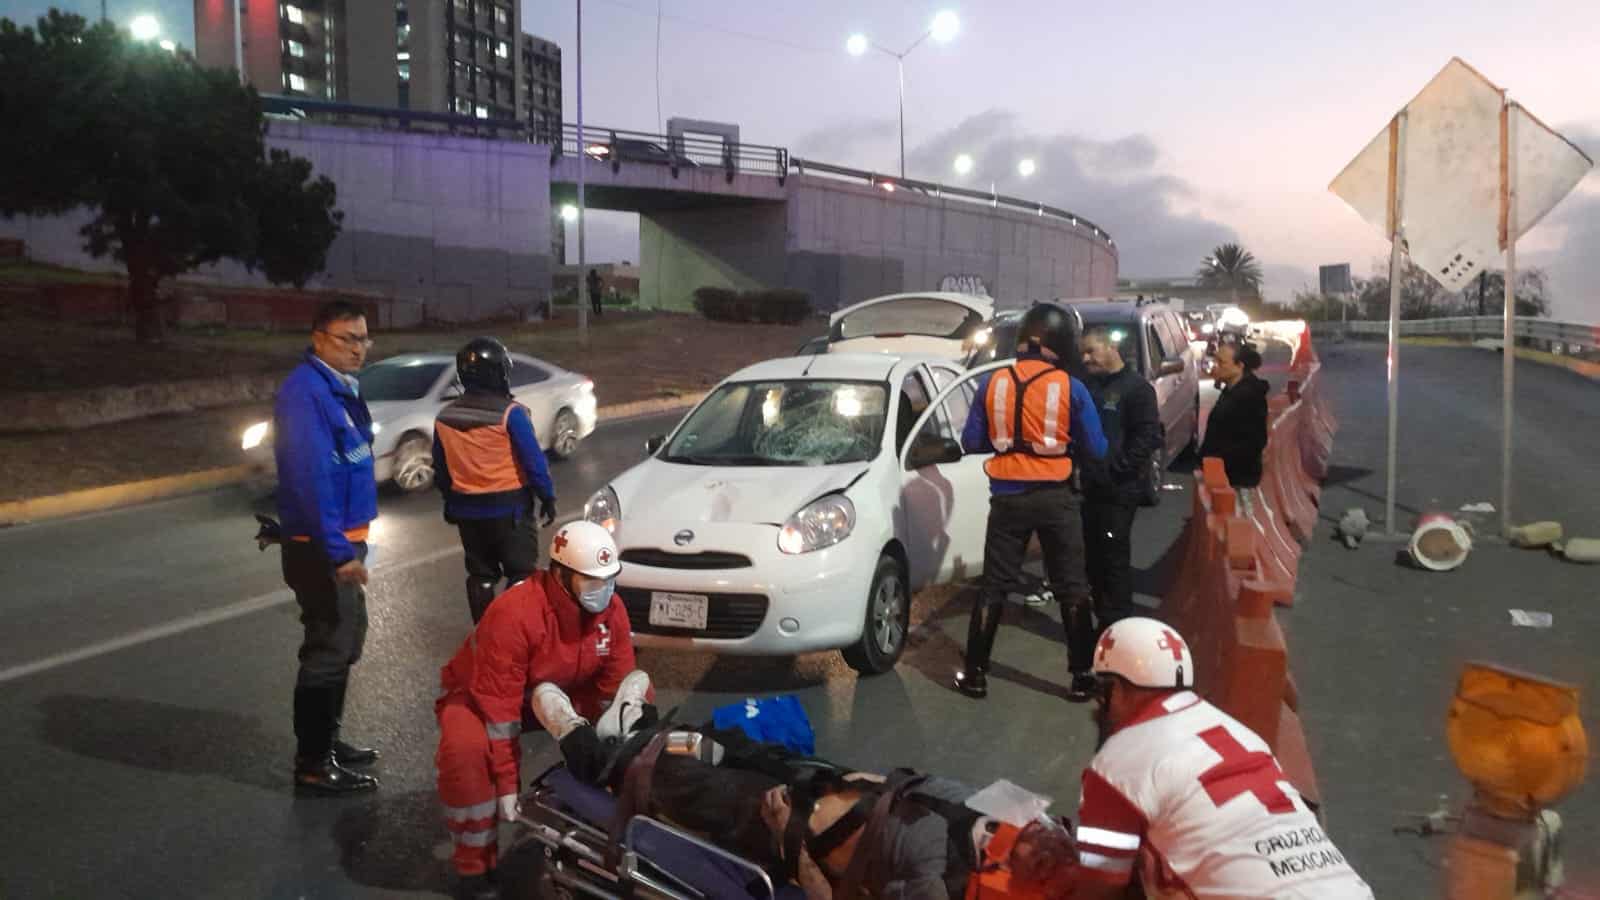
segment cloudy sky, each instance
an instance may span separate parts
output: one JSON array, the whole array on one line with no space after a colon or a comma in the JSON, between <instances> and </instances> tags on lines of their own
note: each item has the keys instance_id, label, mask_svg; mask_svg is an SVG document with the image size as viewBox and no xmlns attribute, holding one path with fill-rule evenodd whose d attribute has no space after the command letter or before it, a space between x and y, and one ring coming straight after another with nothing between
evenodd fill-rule
<instances>
[{"instance_id":1,"label":"cloudy sky","mask_svg":"<svg viewBox=\"0 0 1600 900\"><path fill-rule=\"evenodd\" d=\"M1314 4L1296 0L1139 0L1110 4L1004 1L815 0L787 3L716 0L587 0L585 5L585 118L592 124L653 131L672 115L735 122L748 142L786 145L797 155L893 173L897 168L895 63L888 55L847 56L844 39L857 30L888 47L904 47L922 33L939 8L955 10L963 25L955 41L919 47L906 61L908 169L913 177L987 186L1080 212L1113 232L1121 248L1124 276L1187 275L1215 242L1238 238L1263 261L1274 300L1315 281L1317 264L1349 261L1361 275L1387 254L1387 243L1326 189L1333 177L1447 61L1458 55L1600 160L1600 96L1595 91L1600 22L1592 0L1527 0L1514 4L1461 0L1347 0ZM1600 175L1593 175L1521 244L1523 260L1546 266L1553 275L1557 315L1600 320ZM576 113L575 1L522 0L526 29L563 45L568 120ZM592 216L589 246L597 258L637 258L635 226L626 215ZM179 37L192 31L192 4L177 0L108 0L114 18L153 8ZM9 14L36 15L46 1L0 0ZM965 152L978 164L964 180L952 171L954 155ZM1037 174L1025 181L1014 173L1022 155L1038 161ZM67 0L69 6L99 8L88 0Z\"/></svg>"}]
</instances>

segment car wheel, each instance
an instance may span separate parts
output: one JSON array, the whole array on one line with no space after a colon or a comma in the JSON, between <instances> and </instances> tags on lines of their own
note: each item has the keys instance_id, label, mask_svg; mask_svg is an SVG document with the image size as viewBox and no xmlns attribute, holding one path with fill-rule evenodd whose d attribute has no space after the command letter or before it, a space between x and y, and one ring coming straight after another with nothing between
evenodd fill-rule
<instances>
[{"instance_id":1,"label":"car wheel","mask_svg":"<svg viewBox=\"0 0 1600 900\"><path fill-rule=\"evenodd\" d=\"M1147 474L1142 485L1140 501L1142 506L1151 507L1159 506L1161 499L1161 487L1166 466L1164 449L1158 449L1150 461Z\"/></svg>"},{"instance_id":2,"label":"car wheel","mask_svg":"<svg viewBox=\"0 0 1600 900\"><path fill-rule=\"evenodd\" d=\"M868 593L863 633L857 643L843 650L843 656L848 665L864 675L877 675L891 670L903 652L909 627L910 604L905 577L897 560L887 554L880 557Z\"/></svg>"},{"instance_id":3,"label":"car wheel","mask_svg":"<svg viewBox=\"0 0 1600 900\"><path fill-rule=\"evenodd\" d=\"M569 458L576 452L580 439L578 433L578 421L575 415L568 409L562 409L555 418L553 429L552 448L552 454L558 458L563 459Z\"/></svg>"},{"instance_id":4,"label":"car wheel","mask_svg":"<svg viewBox=\"0 0 1600 900\"><path fill-rule=\"evenodd\" d=\"M431 446L426 438L420 434L406 437L400 443L396 451L396 458L393 481L399 489L407 493L416 493L424 491L432 486L434 474Z\"/></svg>"}]
</instances>

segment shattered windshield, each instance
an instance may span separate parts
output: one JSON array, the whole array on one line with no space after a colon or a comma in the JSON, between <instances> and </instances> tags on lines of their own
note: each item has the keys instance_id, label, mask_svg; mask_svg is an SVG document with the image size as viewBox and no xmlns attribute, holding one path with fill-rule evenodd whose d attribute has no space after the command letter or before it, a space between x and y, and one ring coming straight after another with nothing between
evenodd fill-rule
<instances>
[{"instance_id":1,"label":"shattered windshield","mask_svg":"<svg viewBox=\"0 0 1600 900\"><path fill-rule=\"evenodd\" d=\"M860 462L873 458L879 449L887 414L887 385L880 382L793 380L732 383L721 386L698 407L678 431L662 457L664 461L698 465L743 466L813 466Z\"/></svg>"}]
</instances>

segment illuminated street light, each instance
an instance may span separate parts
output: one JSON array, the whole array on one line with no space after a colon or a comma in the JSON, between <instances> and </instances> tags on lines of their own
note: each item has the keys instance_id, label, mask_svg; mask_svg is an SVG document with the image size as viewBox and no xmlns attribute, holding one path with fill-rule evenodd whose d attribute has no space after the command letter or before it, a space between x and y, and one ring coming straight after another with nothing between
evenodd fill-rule
<instances>
[{"instance_id":1,"label":"illuminated street light","mask_svg":"<svg viewBox=\"0 0 1600 900\"><path fill-rule=\"evenodd\" d=\"M1030 158L1024 158L1018 164L1018 172L1023 177L1028 177L1034 174L1036 170L1036 166L1034 160Z\"/></svg>"},{"instance_id":2,"label":"illuminated street light","mask_svg":"<svg viewBox=\"0 0 1600 900\"><path fill-rule=\"evenodd\" d=\"M161 28L154 16L146 14L135 17L129 24L130 31L134 39L140 41L150 41L159 36Z\"/></svg>"},{"instance_id":3,"label":"illuminated street light","mask_svg":"<svg viewBox=\"0 0 1600 900\"><path fill-rule=\"evenodd\" d=\"M161 49L170 53L175 53L177 48L175 42L168 40L163 40L158 43Z\"/></svg>"},{"instance_id":4,"label":"illuminated street light","mask_svg":"<svg viewBox=\"0 0 1600 900\"><path fill-rule=\"evenodd\" d=\"M853 56L862 56L871 48L896 58L898 70L899 96L900 178L906 178L905 163L904 107L905 96L904 58L930 37L939 43L946 43L954 38L959 30L959 20L955 13L945 10L936 14L928 30L902 52L896 52L873 43L866 34L858 33L850 35L846 43L846 50Z\"/></svg>"},{"instance_id":5,"label":"illuminated street light","mask_svg":"<svg viewBox=\"0 0 1600 900\"><path fill-rule=\"evenodd\" d=\"M576 206L572 204L563 204L560 210L561 219L566 222L573 222L577 220L578 216L578 211Z\"/></svg>"},{"instance_id":6,"label":"illuminated street light","mask_svg":"<svg viewBox=\"0 0 1600 900\"><path fill-rule=\"evenodd\" d=\"M954 169L957 174L962 175L966 175L970 173L974 166L973 158L968 154L963 153L957 156L954 161Z\"/></svg>"}]
</instances>

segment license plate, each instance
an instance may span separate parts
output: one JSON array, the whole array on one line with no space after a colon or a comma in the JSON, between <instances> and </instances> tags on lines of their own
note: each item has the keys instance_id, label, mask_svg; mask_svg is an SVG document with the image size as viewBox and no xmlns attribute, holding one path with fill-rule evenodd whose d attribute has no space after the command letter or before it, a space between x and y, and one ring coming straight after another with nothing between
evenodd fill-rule
<instances>
[{"instance_id":1,"label":"license plate","mask_svg":"<svg viewBox=\"0 0 1600 900\"><path fill-rule=\"evenodd\" d=\"M707 626L709 600L708 596L662 592L652 592L649 622L652 626L671 627L705 630Z\"/></svg>"}]
</instances>

